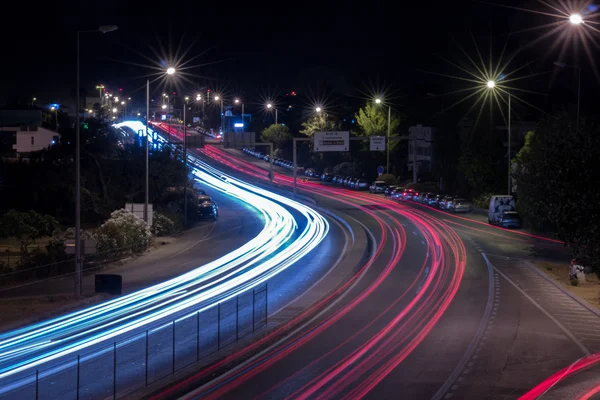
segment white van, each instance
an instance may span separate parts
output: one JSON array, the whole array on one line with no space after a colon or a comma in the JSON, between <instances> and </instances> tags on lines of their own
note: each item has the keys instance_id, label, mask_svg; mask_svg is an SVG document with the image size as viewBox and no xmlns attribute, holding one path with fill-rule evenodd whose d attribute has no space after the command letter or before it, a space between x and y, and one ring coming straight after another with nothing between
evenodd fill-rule
<instances>
[{"instance_id":1,"label":"white van","mask_svg":"<svg viewBox=\"0 0 600 400\"><path fill-rule=\"evenodd\" d=\"M507 195L495 195L491 197L490 202L488 213L488 223L493 224L497 224L504 211L516 211L515 202L513 196Z\"/></svg>"}]
</instances>

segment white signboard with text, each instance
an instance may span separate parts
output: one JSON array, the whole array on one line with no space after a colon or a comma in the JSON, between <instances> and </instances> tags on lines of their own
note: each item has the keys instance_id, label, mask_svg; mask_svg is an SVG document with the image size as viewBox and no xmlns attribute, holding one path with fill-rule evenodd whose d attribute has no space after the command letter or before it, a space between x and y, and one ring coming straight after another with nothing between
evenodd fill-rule
<instances>
[{"instance_id":1,"label":"white signboard with text","mask_svg":"<svg viewBox=\"0 0 600 400\"><path fill-rule=\"evenodd\" d=\"M383 136L371 136L370 139L370 151L385 151L386 147L385 141L385 137Z\"/></svg>"},{"instance_id":2,"label":"white signboard with text","mask_svg":"<svg viewBox=\"0 0 600 400\"><path fill-rule=\"evenodd\" d=\"M349 151L349 131L332 131L330 132L314 132L314 151L317 152L342 152Z\"/></svg>"}]
</instances>

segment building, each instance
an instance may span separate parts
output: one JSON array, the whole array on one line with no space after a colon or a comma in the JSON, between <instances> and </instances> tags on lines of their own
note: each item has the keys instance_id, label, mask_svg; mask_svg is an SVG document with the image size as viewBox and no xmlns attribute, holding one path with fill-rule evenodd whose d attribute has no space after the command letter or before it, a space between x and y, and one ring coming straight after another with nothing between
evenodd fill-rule
<instances>
[{"instance_id":1,"label":"building","mask_svg":"<svg viewBox=\"0 0 600 400\"><path fill-rule=\"evenodd\" d=\"M9 158L16 155L25 155L29 153L42 150L56 143L60 140L60 136L56 131L41 127L42 117L42 109L36 107L22 108L6 108L0 109L0 153L5 157Z\"/></svg>"},{"instance_id":2,"label":"building","mask_svg":"<svg viewBox=\"0 0 600 400\"><path fill-rule=\"evenodd\" d=\"M431 127L420 125L409 127L408 157L407 166L409 171L413 171L413 162L417 167L417 173L422 174L431 173L433 165L433 138L435 129ZM413 148L416 147L416 153L413 159Z\"/></svg>"}]
</instances>

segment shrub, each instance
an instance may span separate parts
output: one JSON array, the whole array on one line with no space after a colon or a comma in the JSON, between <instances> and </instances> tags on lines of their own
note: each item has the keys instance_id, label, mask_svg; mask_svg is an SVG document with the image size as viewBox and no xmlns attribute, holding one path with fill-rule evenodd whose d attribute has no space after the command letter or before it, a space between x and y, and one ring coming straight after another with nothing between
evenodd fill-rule
<instances>
[{"instance_id":1,"label":"shrub","mask_svg":"<svg viewBox=\"0 0 600 400\"><path fill-rule=\"evenodd\" d=\"M578 279L571 279L570 282L571 285L574 286L578 286L579 284L579 283Z\"/></svg>"},{"instance_id":2,"label":"shrub","mask_svg":"<svg viewBox=\"0 0 600 400\"><path fill-rule=\"evenodd\" d=\"M485 209L488 209L490 205L490 200L493 194L489 193L483 193L473 199L473 204L477 207Z\"/></svg>"},{"instance_id":3,"label":"shrub","mask_svg":"<svg viewBox=\"0 0 600 400\"><path fill-rule=\"evenodd\" d=\"M96 238L99 252L107 254L119 254L138 253L144 251L148 244L151 238L151 234L150 229L143 220L123 208L113 212L108 220L97 229L96 234Z\"/></svg>"},{"instance_id":4,"label":"shrub","mask_svg":"<svg viewBox=\"0 0 600 400\"><path fill-rule=\"evenodd\" d=\"M389 185L394 184L395 180L396 182L396 177L392 174L383 174L376 179L382 181Z\"/></svg>"},{"instance_id":5,"label":"shrub","mask_svg":"<svg viewBox=\"0 0 600 400\"><path fill-rule=\"evenodd\" d=\"M175 222L165 215L160 213L155 213L153 217L153 222L151 227L151 231L154 236L168 236L173 234L176 230Z\"/></svg>"}]
</instances>

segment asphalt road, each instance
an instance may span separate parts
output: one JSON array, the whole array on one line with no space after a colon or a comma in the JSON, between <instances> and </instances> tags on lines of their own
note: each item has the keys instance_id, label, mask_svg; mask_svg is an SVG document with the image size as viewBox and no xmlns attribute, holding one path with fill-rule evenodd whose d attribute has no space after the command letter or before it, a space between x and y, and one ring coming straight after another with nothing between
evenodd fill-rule
<instances>
[{"instance_id":1,"label":"asphalt road","mask_svg":"<svg viewBox=\"0 0 600 400\"><path fill-rule=\"evenodd\" d=\"M600 317L539 274L530 264L531 259L568 262L569 256L562 244L516 231L507 231L461 215L448 214L419 205L388 201L380 195L372 195L315 184L304 184L301 190L314 196L320 206L361 222L375 241L369 260L338 296L329 300L330 306L315 313L309 322L293 330L277 343L263 350L234 370L213 379L202 379L202 372L196 374L198 384L188 380L186 387L171 395L186 393L183 398L285 398L473 398L516 398L556 371L585 355L599 350ZM241 154L240 173L253 174L251 166L266 167ZM289 178L278 168L277 185L289 186Z\"/></svg>"}]
</instances>

